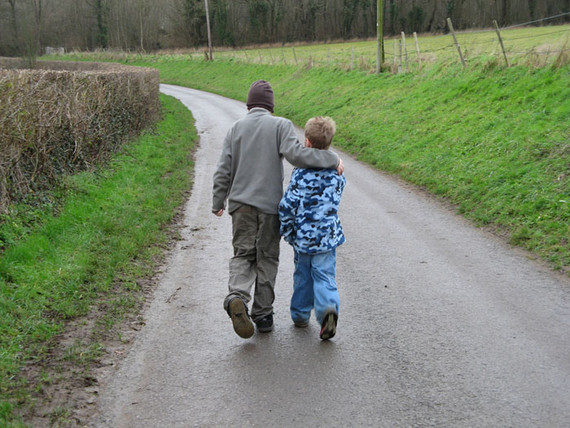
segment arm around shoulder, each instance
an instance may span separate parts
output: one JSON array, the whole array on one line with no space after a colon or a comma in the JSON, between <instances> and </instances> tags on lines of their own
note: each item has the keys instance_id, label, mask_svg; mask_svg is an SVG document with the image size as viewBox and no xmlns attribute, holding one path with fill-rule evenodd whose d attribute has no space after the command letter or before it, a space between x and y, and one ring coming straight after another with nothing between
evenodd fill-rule
<instances>
[{"instance_id":1,"label":"arm around shoulder","mask_svg":"<svg viewBox=\"0 0 570 428\"><path fill-rule=\"evenodd\" d=\"M317 150L305 147L298 139L292 123L288 119L284 119L280 126L279 145L280 154L284 156L293 166L300 168L316 168L337 169L339 165L339 157L333 152L329 150Z\"/></svg>"}]
</instances>

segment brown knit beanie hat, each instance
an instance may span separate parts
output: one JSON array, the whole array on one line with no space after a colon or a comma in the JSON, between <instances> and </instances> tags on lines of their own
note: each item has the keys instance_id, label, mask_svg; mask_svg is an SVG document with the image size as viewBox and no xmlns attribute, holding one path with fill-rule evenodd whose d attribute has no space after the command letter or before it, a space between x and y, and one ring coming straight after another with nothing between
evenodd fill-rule
<instances>
[{"instance_id":1,"label":"brown knit beanie hat","mask_svg":"<svg viewBox=\"0 0 570 428\"><path fill-rule=\"evenodd\" d=\"M264 108L273 113L274 109L274 94L271 86L268 81L262 80L258 80L253 82L249 90L247 101L247 106L248 110L256 107L260 107Z\"/></svg>"}]
</instances>

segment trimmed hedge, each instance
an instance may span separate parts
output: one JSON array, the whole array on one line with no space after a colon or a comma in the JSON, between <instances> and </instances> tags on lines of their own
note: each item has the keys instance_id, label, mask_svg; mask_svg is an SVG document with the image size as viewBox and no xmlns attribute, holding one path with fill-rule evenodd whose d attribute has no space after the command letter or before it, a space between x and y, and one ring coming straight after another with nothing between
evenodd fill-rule
<instances>
[{"instance_id":1,"label":"trimmed hedge","mask_svg":"<svg viewBox=\"0 0 570 428\"><path fill-rule=\"evenodd\" d=\"M61 175L91 168L111 155L129 138L157 121L160 113L159 94L159 72L153 69L103 63L37 62L35 69L23 69L23 61L0 57L0 213L5 211L10 204L23 199L34 192L49 189Z\"/></svg>"}]
</instances>

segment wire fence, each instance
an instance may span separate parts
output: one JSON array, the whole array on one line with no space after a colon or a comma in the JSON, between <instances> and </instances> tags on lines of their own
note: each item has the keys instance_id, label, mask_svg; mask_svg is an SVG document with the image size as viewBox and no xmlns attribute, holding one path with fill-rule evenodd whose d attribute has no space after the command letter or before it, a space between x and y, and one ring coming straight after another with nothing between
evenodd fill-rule
<instances>
[{"instance_id":1,"label":"wire fence","mask_svg":"<svg viewBox=\"0 0 570 428\"><path fill-rule=\"evenodd\" d=\"M429 64L461 61L465 67L472 63L489 62L504 62L507 66L521 63L540 67L559 62L566 64L570 61L570 24L538 26L552 20L570 16L570 12L505 27L457 32L435 35L402 34L398 37L384 39L384 56L383 69L389 68L394 73L409 72L419 70ZM214 52L214 59L261 64L283 64L310 67L332 67L354 70L372 71L376 69L377 40L361 41L307 45L285 46L238 50L218 50ZM190 55L194 58L204 59L204 53L198 52Z\"/></svg>"}]
</instances>

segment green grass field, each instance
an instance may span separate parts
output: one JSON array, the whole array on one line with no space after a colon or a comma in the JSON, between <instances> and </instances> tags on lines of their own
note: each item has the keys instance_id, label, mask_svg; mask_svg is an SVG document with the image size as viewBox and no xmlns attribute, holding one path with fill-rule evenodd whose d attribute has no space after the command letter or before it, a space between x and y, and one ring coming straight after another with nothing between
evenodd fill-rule
<instances>
[{"instance_id":1,"label":"green grass field","mask_svg":"<svg viewBox=\"0 0 570 428\"><path fill-rule=\"evenodd\" d=\"M42 388L42 383L30 385L27 378L20 375L21 366L35 362L45 364L55 340L68 321L82 318L94 308L101 307L102 312L92 333L65 351L64 359L75 358L82 368L102 354L97 337L122 319L124 315L140 307L142 295L138 280L152 275L167 242L167 227L182 204L190 187L190 173L193 165L191 157L196 137L190 112L176 100L162 96L164 119L151 131L129 144L104 168L92 173L84 173L68 177L59 192L60 205L56 213L46 208L34 216L34 226L11 228L11 240L0 261L0 426L15 425L13 409L21 406L28 408L34 404L30 394ZM23 208L3 218L0 235L10 230L10 224L21 224Z\"/></svg>"},{"instance_id":2,"label":"green grass field","mask_svg":"<svg viewBox=\"0 0 570 428\"><path fill-rule=\"evenodd\" d=\"M278 46L263 46L240 49L214 47L213 55L215 60L229 61L252 64L307 66L322 66L348 70L358 70L373 73L376 69L376 59L377 43L375 39L308 44L285 44ZM516 65L543 67L556 61L562 53L568 55L570 51L570 24L553 26L513 28L500 31L506 53L511 64ZM401 36L384 38L384 68L395 72L398 68L396 64L401 61L401 71L417 71L421 68L444 64L459 63L459 56L451 34L437 35L419 34L418 39L419 56L413 34L406 34L400 59L400 46ZM457 39L468 65L475 65L483 61L504 64L504 58L495 29L485 29L457 33ZM71 58L106 61L110 59L129 62L151 57L174 60L199 61L204 60L204 48L183 50L147 55L140 55L122 52L104 52L84 54L80 53L66 57Z\"/></svg>"},{"instance_id":3,"label":"green grass field","mask_svg":"<svg viewBox=\"0 0 570 428\"><path fill-rule=\"evenodd\" d=\"M293 46L272 47L263 49L229 50L222 50L215 52L215 58L252 63L302 65L310 62L314 65L331 66L343 69L358 69L366 71L376 70L377 40L361 41ZM552 61L562 49L570 49L570 25L547 27L515 28L501 32L507 56L514 64L533 63L543 65ZM451 35L418 35L418 56L415 40L412 34L406 34L400 59L400 46L401 36L384 39L385 67L391 67L394 63L401 62L404 69L406 65L406 52L408 70L416 70L421 66L440 63L460 62L458 53ZM496 32L491 29L458 33L457 38L467 62L476 62L483 58L494 58L498 61L503 61L503 56ZM203 58L203 52L192 53L193 58Z\"/></svg>"}]
</instances>

